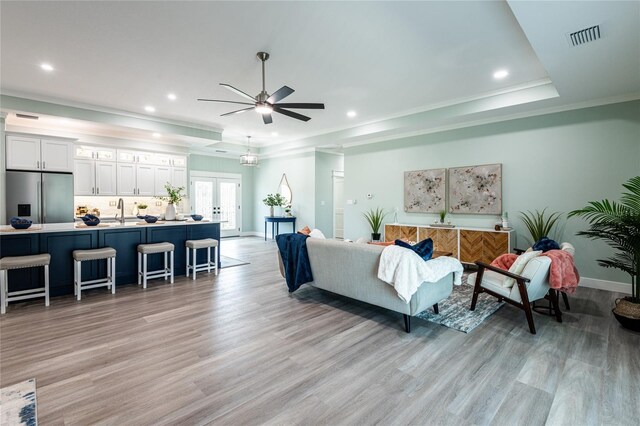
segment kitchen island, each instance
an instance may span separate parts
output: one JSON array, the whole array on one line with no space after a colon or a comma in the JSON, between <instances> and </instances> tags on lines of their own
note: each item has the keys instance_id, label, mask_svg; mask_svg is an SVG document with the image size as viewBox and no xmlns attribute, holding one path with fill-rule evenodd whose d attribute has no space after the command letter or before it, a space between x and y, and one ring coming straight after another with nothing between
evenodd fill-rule
<instances>
[{"instance_id":1,"label":"kitchen island","mask_svg":"<svg viewBox=\"0 0 640 426\"><path fill-rule=\"evenodd\" d=\"M9 227L3 227L0 231L0 256L5 257L47 253L51 254L50 275L50 292L52 296L73 294L73 250L112 247L117 251L116 262L116 286L137 283L137 244L168 242L175 244L174 261L174 274L178 276L186 273L185 240L212 238L220 241L220 222L168 221L162 223L150 224L135 222L101 224L93 227L88 227L83 224L66 223L56 224L35 224L27 230L14 230ZM8 271L11 291L15 291L42 286L43 282L41 267ZM82 264L82 279L96 279L106 275L106 265L104 261L87 261ZM162 269L163 256L149 256L149 270ZM198 250L198 263L206 263L206 250Z\"/></svg>"}]
</instances>

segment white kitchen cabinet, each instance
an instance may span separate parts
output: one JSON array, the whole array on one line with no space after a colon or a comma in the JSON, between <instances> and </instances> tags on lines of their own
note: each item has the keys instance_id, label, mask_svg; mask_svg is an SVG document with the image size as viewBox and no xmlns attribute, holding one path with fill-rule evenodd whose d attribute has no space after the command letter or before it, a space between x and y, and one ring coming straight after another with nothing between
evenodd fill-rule
<instances>
[{"instance_id":1,"label":"white kitchen cabinet","mask_svg":"<svg viewBox=\"0 0 640 426\"><path fill-rule=\"evenodd\" d=\"M172 186L177 187L183 187L186 189L188 188L187 181L187 168L173 167L172 170L172 179L171 177Z\"/></svg>"},{"instance_id":2,"label":"white kitchen cabinet","mask_svg":"<svg viewBox=\"0 0 640 426\"><path fill-rule=\"evenodd\" d=\"M137 195L146 196L155 196L155 166L151 165L136 164L136 171Z\"/></svg>"},{"instance_id":3,"label":"white kitchen cabinet","mask_svg":"<svg viewBox=\"0 0 640 426\"><path fill-rule=\"evenodd\" d=\"M136 153L132 151L126 151L117 149L117 162L120 163L135 163L136 161Z\"/></svg>"},{"instance_id":4,"label":"white kitchen cabinet","mask_svg":"<svg viewBox=\"0 0 640 426\"><path fill-rule=\"evenodd\" d=\"M93 160L75 160L74 165L74 195L78 196L95 195L95 164Z\"/></svg>"},{"instance_id":5,"label":"white kitchen cabinet","mask_svg":"<svg viewBox=\"0 0 640 426\"><path fill-rule=\"evenodd\" d=\"M161 196L166 196L167 194L165 187L166 184L172 184L172 168L168 166L155 166L155 173L154 177L155 181L154 188L154 195Z\"/></svg>"},{"instance_id":6,"label":"white kitchen cabinet","mask_svg":"<svg viewBox=\"0 0 640 426\"><path fill-rule=\"evenodd\" d=\"M84 145L75 145L74 154L75 159L93 159L103 161L107 161L116 162L116 150L111 148L90 146Z\"/></svg>"},{"instance_id":7,"label":"white kitchen cabinet","mask_svg":"<svg viewBox=\"0 0 640 426\"><path fill-rule=\"evenodd\" d=\"M74 168L73 161L73 143L67 141L43 139L41 141L41 169L44 171L67 172L73 172Z\"/></svg>"},{"instance_id":8,"label":"white kitchen cabinet","mask_svg":"<svg viewBox=\"0 0 640 426\"><path fill-rule=\"evenodd\" d=\"M117 176L117 187L116 185L118 195L137 195L136 169L136 165L132 163L123 163L119 162L116 164Z\"/></svg>"},{"instance_id":9,"label":"white kitchen cabinet","mask_svg":"<svg viewBox=\"0 0 640 426\"><path fill-rule=\"evenodd\" d=\"M96 195L111 195L109 196L117 195L117 180L116 163L109 161L95 161L95 191Z\"/></svg>"},{"instance_id":10,"label":"white kitchen cabinet","mask_svg":"<svg viewBox=\"0 0 640 426\"><path fill-rule=\"evenodd\" d=\"M171 164L172 166L177 167L186 168L187 164L187 157L185 156L172 156Z\"/></svg>"},{"instance_id":11,"label":"white kitchen cabinet","mask_svg":"<svg viewBox=\"0 0 640 426\"><path fill-rule=\"evenodd\" d=\"M36 170L62 172L68 172L72 173L74 170L73 157L73 145L70 141L46 139L31 137L12 135L6 136L6 168L10 170Z\"/></svg>"}]
</instances>

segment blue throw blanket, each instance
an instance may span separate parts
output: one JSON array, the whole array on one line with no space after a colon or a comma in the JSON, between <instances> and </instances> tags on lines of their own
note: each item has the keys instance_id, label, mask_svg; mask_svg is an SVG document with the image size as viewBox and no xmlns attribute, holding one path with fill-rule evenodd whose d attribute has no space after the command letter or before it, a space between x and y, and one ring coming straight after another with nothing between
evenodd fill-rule
<instances>
[{"instance_id":1,"label":"blue throw blanket","mask_svg":"<svg viewBox=\"0 0 640 426\"><path fill-rule=\"evenodd\" d=\"M306 240L309 236L295 233L289 233L287 234L281 234L276 236L276 241L279 249L285 272L285 277L289 292L293 292L299 288L302 284L313 281L312 273L306 245Z\"/></svg>"}]
</instances>

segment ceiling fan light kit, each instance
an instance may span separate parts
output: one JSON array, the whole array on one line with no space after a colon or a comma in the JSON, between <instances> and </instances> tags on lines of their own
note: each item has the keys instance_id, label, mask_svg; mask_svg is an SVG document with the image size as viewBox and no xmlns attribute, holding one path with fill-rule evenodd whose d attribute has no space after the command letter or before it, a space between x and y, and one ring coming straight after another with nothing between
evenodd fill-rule
<instances>
[{"instance_id":1,"label":"ceiling fan light kit","mask_svg":"<svg viewBox=\"0 0 640 426\"><path fill-rule=\"evenodd\" d=\"M269 58L269 54L265 52L258 52L256 55L261 62L262 66L262 90L258 95L254 97L226 83L219 84L251 102L240 102L224 100L210 99L198 99L198 101L229 103L249 106L247 107L220 115L225 116L242 113L252 109L261 115L265 124L272 124L271 112L275 112L306 122L312 118L306 116L289 110L284 108L303 109L324 109L324 103L277 103L281 100L293 93L295 90L287 86L283 86L271 95L266 91L265 76L265 63Z\"/></svg>"}]
</instances>

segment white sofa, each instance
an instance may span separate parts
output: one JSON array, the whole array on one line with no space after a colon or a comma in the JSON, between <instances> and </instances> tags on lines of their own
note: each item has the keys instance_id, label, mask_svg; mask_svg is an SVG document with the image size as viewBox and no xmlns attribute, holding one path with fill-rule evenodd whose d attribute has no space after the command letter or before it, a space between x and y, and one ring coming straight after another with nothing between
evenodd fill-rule
<instances>
[{"instance_id":1,"label":"white sofa","mask_svg":"<svg viewBox=\"0 0 640 426\"><path fill-rule=\"evenodd\" d=\"M415 315L432 306L437 313L437 304L448 297L452 293L453 279L453 273L449 274L437 282L433 283L423 282L408 304L402 301L393 286L377 278L379 259L384 246L353 243L326 239L308 238L306 244L314 281L306 284L322 289L404 314L406 332L410 332L410 317ZM280 270L284 277L284 271L280 260Z\"/></svg>"}]
</instances>

